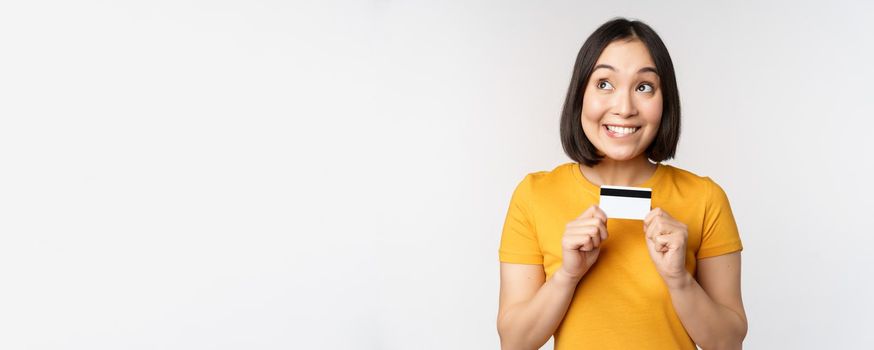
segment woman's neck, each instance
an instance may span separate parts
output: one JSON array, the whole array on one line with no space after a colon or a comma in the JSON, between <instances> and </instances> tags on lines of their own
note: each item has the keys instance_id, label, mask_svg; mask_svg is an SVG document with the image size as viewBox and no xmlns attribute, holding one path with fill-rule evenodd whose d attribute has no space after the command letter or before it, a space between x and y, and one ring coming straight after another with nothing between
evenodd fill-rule
<instances>
[{"instance_id":1,"label":"woman's neck","mask_svg":"<svg viewBox=\"0 0 874 350\"><path fill-rule=\"evenodd\" d=\"M659 165L651 163L644 155L627 161L616 161L605 157L600 163L592 167L580 163L580 169L583 174L589 181L598 186L604 185L625 186L635 186L647 181L655 172Z\"/></svg>"}]
</instances>

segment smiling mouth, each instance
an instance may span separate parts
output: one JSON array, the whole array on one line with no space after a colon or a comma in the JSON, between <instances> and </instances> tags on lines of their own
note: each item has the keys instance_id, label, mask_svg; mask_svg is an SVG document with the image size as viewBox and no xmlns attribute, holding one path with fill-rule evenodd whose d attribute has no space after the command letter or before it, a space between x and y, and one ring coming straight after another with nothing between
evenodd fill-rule
<instances>
[{"instance_id":1,"label":"smiling mouth","mask_svg":"<svg viewBox=\"0 0 874 350\"><path fill-rule=\"evenodd\" d=\"M624 127L609 125L604 125L605 129L608 130L608 134L614 135L619 137L633 134L637 132L641 127Z\"/></svg>"}]
</instances>

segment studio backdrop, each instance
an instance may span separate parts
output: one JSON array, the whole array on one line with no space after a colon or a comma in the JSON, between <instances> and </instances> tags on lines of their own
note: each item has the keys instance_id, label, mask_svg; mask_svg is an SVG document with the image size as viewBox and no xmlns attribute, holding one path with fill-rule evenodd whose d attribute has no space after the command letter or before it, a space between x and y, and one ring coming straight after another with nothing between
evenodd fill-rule
<instances>
[{"instance_id":1,"label":"studio backdrop","mask_svg":"<svg viewBox=\"0 0 874 350\"><path fill-rule=\"evenodd\" d=\"M743 296L749 321L746 349L874 348L874 282L870 268L874 263L873 115L872 3L860 1L799 2L585 1L180 1L5 1L0 4L0 349L498 349L498 243L512 191L527 173L550 169L569 161L560 147L558 120L578 49L596 26L618 15L650 24L666 42L676 69L682 107L682 131L677 156L668 163L714 179L727 192L743 241Z\"/></svg>"}]
</instances>

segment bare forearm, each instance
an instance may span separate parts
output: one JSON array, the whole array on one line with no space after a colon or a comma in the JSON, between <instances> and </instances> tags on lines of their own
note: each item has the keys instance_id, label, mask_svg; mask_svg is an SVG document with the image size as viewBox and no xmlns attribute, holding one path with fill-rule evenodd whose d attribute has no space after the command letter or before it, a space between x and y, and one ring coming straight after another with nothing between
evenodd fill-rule
<instances>
[{"instance_id":1,"label":"bare forearm","mask_svg":"<svg viewBox=\"0 0 874 350\"><path fill-rule=\"evenodd\" d=\"M693 277L688 275L676 281L666 281L671 295L673 305L684 327L690 336L704 350L716 349L740 349L747 330L746 323L741 316L732 310L713 301Z\"/></svg>"},{"instance_id":2,"label":"bare forearm","mask_svg":"<svg viewBox=\"0 0 874 350\"><path fill-rule=\"evenodd\" d=\"M543 284L533 298L527 302L518 304L509 308L501 320L499 327L502 349L506 350L517 349L537 349L541 346L552 336L565 315L572 299L579 280L563 274L560 269L547 281Z\"/></svg>"}]
</instances>

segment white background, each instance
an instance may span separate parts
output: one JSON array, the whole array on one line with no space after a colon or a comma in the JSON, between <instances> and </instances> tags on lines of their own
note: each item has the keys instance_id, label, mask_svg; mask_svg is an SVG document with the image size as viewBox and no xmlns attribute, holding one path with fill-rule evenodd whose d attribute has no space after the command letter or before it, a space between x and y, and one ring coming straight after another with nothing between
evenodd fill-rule
<instances>
[{"instance_id":1,"label":"white background","mask_svg":"<svg viewBox=\"0 0 874 350\"><path fill-rule=\"evenodd\" d=\"M746 349L874 348L872 201L874 89L873 5L861 1L815 5L754 2L718 4L691 2L363 1L359 2L205 1L3 1L0 5L0 349L497 349L498 241L511 192L525 174L567 163L559 142L558 117L578 49L595 27L617 15L646 21L662 36L674 58L683 107L683 135L674 165L715 179L728 192L744 242L743 292L750 323Z\"/></svg>"}]
</instances>

